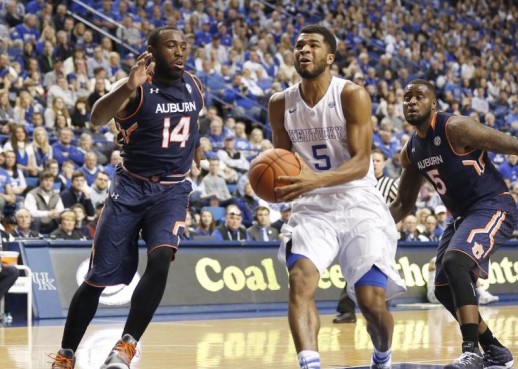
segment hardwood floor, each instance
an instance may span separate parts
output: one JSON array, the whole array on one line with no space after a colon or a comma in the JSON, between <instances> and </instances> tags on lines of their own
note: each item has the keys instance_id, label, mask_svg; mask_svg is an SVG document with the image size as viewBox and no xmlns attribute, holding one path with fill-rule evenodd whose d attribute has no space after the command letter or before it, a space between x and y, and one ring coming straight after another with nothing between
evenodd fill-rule
<instances>
[{"instance_id":1,"label":"hardwood floor","mask_svg":"<svg viewBox=\"0 0 518 369\"><path fill-rule=\"evenodd\" d=\"M132 369L157 369L164 368L187 369L231 368L242 369L277 368L297 369L296 356L286 317L279 317L213 320L152 322L139 345L139 356L134 358ZM427 310L393 311L395 326L392 350L394 368L407 369L428 368L448 363L460 354L460 335L456 322L441 308ZM0 327L0 368L49 369L51 360L46 354L55 353L59 348L63 326L35 326L30 329L23 327ZM346 366L365 366L369 364L372 346L365 329L365 321L360 314L357 324L332 324L332 315L322 315L319 342L323 368L342 368ZM123 321L114 321L90 326L77 353L76 369L98 369L115 342L120 337ZM511 350L514 356L518 358L518 306L492 306L481 308L482 314L499 340Z\"/></svg>"}]
</instances>

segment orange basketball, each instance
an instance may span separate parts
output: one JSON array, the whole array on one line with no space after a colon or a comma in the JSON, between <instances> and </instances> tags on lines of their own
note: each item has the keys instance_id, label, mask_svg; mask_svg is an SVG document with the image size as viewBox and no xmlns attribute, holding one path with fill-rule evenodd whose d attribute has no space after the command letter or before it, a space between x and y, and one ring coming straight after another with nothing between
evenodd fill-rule
<instances>
[{"instance_id":1,"label":"orange basketball","mask_svg":"<svg viewBox=\"0 0 518 369\"><path fill-rule=\"evenodd\" d=\"M276 178L280 176L295 176L300 174L301 166L295 155L291 152L286 150L277 148L267 150L260 154L252 161L248 175L250 184L257 195L264 200L270 202L274 203L278 202L274 188L282 186L284 184Z\"/></svg>"}]
</instances>

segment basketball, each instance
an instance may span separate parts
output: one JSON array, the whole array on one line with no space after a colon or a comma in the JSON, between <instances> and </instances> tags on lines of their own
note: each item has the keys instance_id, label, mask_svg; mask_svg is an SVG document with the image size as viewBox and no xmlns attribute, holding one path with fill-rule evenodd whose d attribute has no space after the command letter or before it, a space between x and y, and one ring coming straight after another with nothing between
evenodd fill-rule
<instances>
[{"instance_id":1,"label":"basketball","mask_svg":"<svg viewBox=\"0 0 518 369\"><path fill-rule=\"evenodd\" d=\"M251 163L248 176L251 186L256 194L262 199L268 202L275 203L279 202L273 188L282 186L284 183L276 179L280 176L295 176L300 174L301 166L297 158L292 152L282 149L276 148L267 150L257 156Z\"/></svg>"}]
</instances>

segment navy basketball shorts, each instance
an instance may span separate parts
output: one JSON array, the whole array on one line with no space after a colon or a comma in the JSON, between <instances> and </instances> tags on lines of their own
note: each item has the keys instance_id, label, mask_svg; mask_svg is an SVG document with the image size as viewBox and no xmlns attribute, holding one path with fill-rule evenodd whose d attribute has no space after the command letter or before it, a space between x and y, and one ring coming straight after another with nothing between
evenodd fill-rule
<instances>
[{"instance_id":1,"label":"navy basketball shorts","mask_svg":"<svg viewBox=\"0 0 518 369\"><path fill-rule=\"evenodd\" d=\"M138 262L138 245L139 235L145 241L148 254L158 247L169 247L177 249L180 236L183 234L189 195L192 189L191 183L187 180L171 185L163 185L159 183L148 182L134 178L119 168L115 175L103 208L96 230L92 250L90 269L85 279L87 283L96 286L110 286L120 284L129 284L137 270Z\"/></svg>"},{"instance_id":2,"label":"navy basketball shorts","mask_svg":"<svg viewBox=\"0 0 518 369\"><path fill-rule=\"evenodd\" d=\"M448 281L442 266L442 260L446 252L454 250L464 253L476 262L476 266L471 272L473 281L480 277L485 280L488 276L489 259L492 254L512 236L516 222L516 206L512 196L505 194L477 203L462 217L452 221L445 230L439 243L437 254L435 285L447 285Z\"/></svg>"}]
</instances>

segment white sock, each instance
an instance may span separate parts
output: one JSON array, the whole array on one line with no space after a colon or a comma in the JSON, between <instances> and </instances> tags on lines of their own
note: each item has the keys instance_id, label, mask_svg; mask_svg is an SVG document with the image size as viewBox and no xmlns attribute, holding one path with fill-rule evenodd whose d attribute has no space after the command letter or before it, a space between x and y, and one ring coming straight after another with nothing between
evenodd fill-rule
<instances>
[{"instance_id":1,"label":"white sock","mask_svg":"<svg viewBox=\"0 0 518 369\"><path fill-rule=\"evenodd\" d=\"M316 351L306 350L302 350L304 351L299 352L297 356L298 357L299 367L302 369L320 369L320 356L318 352Z\"/></svg>"},{"instance_id":2,"label":"white sock","mask_svg":"<svg viewBox=\"0 0 518 369\"><path fill-rule=\"evenodd\" d=\"M381 364L390 363L391 359L391 349L385 352L381 352L374 348L374 351L372 359L375 364Z\"/></svg>"}]
</instances>

